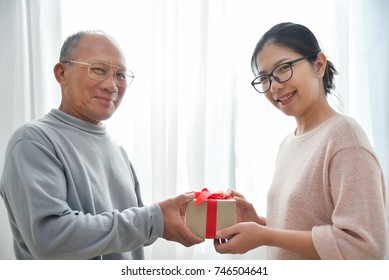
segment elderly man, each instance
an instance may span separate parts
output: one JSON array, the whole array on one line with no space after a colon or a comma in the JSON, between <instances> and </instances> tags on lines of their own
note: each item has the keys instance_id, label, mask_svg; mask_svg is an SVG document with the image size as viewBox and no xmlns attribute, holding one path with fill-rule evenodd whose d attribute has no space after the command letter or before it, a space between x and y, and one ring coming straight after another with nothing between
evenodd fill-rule
<instances>
[{"instance_id":1,"label":"elderly man","mask_svg":"<svg viewBox=\"0 0 389 280\"><path fill-rule=\"evenodd\" d=\"M46 116L21 126L11 138L7 150L4 168L1 180L0 191L6 205L13 234L15 254L18 259L144 259L143 246L150 244L160 237L190 246L204 241L192 233L183 223L180 213L186 202L192 199L192 195L183 195L147 206L143 205L138 181L133 168L123 149L108 134L105 127L101 122L111 117L118 107L134 76L132 72L125 67L125 58L118 44L108 35L98 32L79 32L67 38L61 50L60 61L54 68L54 74L61 87L62 99L59 109L52 109Z\"/></svg>"}]
</instances>

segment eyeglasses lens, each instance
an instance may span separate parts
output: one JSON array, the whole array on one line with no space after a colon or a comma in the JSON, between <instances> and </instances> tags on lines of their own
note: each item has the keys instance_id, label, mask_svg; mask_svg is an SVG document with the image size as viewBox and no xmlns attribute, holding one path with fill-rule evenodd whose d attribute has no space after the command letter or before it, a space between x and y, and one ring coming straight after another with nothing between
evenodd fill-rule
<instances>
[{"instance_id":1,"label":"eyeglasses lens","mask_svg":"<svg viewBox=\"0 0 389 280\"><path fill-rule=\"evenodd\" d=\"M114 76L116 81L119 86L125 87L129 86L132 82L133 78L133 73L129 70L122 68L115 67L101 62L94 62L90 64L88 72L89 76L91 79L99 81L103 80L109 76L112 72L113 69L114 71Z\"/></svg>"},{"instance_id":2,"label":"eyeglasses lens","mask_svg":"<svg viewBox=\"0 0 389 280\"><path fill-rule=\"evenodd\" d=\"M271 86L271 82L270 77L273 77L277 82L282 83L287 81L291 78L293 73L291 65L286 63L287 64L282 64L278 66L272 71L270 75L263 75L259 76L254 80L252 84L258 92L263 93L267 92L270 88Z\"/></svg>"}]
</instances>

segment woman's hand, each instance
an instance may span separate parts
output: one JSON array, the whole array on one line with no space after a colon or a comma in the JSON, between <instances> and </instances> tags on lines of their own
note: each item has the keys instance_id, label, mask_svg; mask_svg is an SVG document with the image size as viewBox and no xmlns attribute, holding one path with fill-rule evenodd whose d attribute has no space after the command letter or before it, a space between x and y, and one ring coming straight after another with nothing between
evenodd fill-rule
<instances>
[{"instance_id":1,"label":"woman's hand","mask_svg":"<svg viewBox=\"0 0 389 280\"><path fill-rule=\"evenodd\" d=\"M253 222L257 223L261 225L266 225L266 221L265 218L258 216L254 207L249 201L247 201L243 195L233 190L230 190L226 193L236 200L237 212L237 223L246 222Z\"/></svg>"},{"instance_id":2,"label":"woman's hand","mask_svg":"<svg viewBox=\"0 0 389 280\"><path fill-rule=\"evenodd\" d=\"M216 234L216 238L214 241L215 250L219 253L224 254L242 254L247 252L255 248L266 244L266 227L260 225L254 222L246 222L244 223L240 223L230 227L219 230ZM228 239L231 235L232 237Z\"/></svg>"},{"instance_id":3,"label":"woman's hand","mask_svg":"<svg viewBox=\"0 0 389 280\"><path fill-rule=\"evenodd\" d=\"M253 249L264 245L269 246L277 247L294 252L310 259L320 259L320 257L314 246L312 238L312 231L306 231L275 229L252 222L244 222L220 230L216 232L216 238L214 241L215 250L222 254L243 254Z\"/></svg>"}]
</instances>

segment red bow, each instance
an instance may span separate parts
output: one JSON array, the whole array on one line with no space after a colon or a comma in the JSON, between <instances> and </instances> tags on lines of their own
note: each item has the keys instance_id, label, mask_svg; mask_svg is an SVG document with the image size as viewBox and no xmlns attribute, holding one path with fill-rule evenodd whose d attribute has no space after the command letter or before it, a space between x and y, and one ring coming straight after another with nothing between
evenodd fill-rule
<instances>
[{"instance_id":1,"label":"red bow","mask_svg":"<svg viewBox=\"0 0 389 280\"><path fill-rule=\"evenodd\" d=\"M209 192L207 188L203 188L201 192L191 192L196 194L195 195L196 200L195 205L197 205L209 199L228 199L232 198L228 195L222 192L213 193Z\"/></svg>"}]
</instances>

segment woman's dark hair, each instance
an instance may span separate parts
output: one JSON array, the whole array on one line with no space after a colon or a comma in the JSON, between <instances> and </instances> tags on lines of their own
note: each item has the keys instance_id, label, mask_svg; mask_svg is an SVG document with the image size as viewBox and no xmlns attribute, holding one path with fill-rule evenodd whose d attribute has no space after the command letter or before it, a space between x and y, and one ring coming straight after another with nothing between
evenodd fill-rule
<instances>
[{"instance_id":1,"label":"woman's dark hair","mask_svg":"<svg viewBox=\"0 0 389 280\"><path fill-rule=\"evenodd\" d=\"M257 44L251 59L251 65L254 75L258 75L258 71L257 67L256 58L258 54L264 47L268 43L286 47L304 56L311 56L310 61L314 61L317 59L315 55L322 51L321 50L315 35L306 27L302 25L289 22L281 23L274 26L263 35ZM334 76L337 72L332 62L327 60L327 64L323 78L324 89L326 96L333 89L335 88L334 80Z\"/></svg>"}]
</instances>

